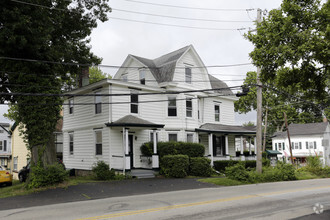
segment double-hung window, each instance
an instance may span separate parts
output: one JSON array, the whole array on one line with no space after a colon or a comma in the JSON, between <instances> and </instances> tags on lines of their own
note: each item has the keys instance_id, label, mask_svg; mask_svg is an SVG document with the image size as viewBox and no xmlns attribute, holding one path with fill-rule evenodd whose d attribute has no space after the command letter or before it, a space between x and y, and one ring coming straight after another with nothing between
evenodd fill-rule
<instances>
[{"instance_id":1,"label":"double-hung window","mask_svg":"<svg viewBox=\"0 0 330 220\"><path fill-rule=\"evenodd\" d=\"M96 130L95 133L95 154L98 155L102 155L102 130Z\"/></svg>"},{"instance_id":2,"label":"double-hung window","mask_svg":"<svg viewBox=\"0 0 330 220\"><path fill-rule=\"evenodd\" d=\"M186 99L186 117L192 117L192 99L190 98L188 99Z\"/></svg>"},{"instance_id":3,"label":"double-hung window","mask_svg":"<svg viewBox=\"0 0 330 220\"><path fill-rule=\"evenodd\" d=\"M7 151L7 140L4 140L4 144L3 149L5 151Z\"/></svg>"},{"instance_id":4,"label":"double-hung window","mask_svg":"<svg viewBox=\"0 0 330 220\"><path fill-rule=\"evenodd\" d=\"M18 163L18 157L14 157L13 160L13 170L16 171L17 171L18 167L17 169Z\"/></svg>"},{"instance_id":5,"label":"double-hung window","mask_svg":"<svg viewBox=\"0 0 330 220\"><path fill-rule=\"evenodd\" d=\"M187 136L187 142L193 143L194 141L193 142L194 134L192 133L188 133Z\"/></svg>"},{"instance_id":6,"label":"double-hung window","mask_svg":"<svg viewBox=\"0 0 330 220\"><path fill-rule=\"evenodd\" d=\"M185 69L185 82L191 84L192 82L192 75L191 68L187 67Z\"/></svg>"},{"instance_id":7,"label":"double-hung window","mask_svg":"<svg viewBox=\"0 0 330 220\"><path fill-rule=\"evenodd\" d=\"M100 114L102 111L102 98L103 97L99 96L96 95L101 94L101 92L96 92L95 95L96 93L95 100L95 114Z\"/></svg>"},{"instance_id":8,"label":"double-hung window","mask_svg":"<svg viewBox=\"0 0 330 220\"><path fill-rule=\"evenodd\" d=\"M168 97L168 116L174 117L177 116L177 110L176 101L176 97Z\"/></svg>"},{"instance_id":9,"label":"double-hung window","mask_svg":"<svg viewBox=\"0 0 330 220\"><path fill-rule=\"evenodd\" d=\"M0 151L2 151L3 150L2 141L0 141Z\"/></svg>"},{"instance_id":10,"label":"double-hung window","mask_svg":"<svg viewBox=\"0 0 330 220\"><path fill-rule=\"evenodd\" d=\"M73 155L74 151L74 134L75 133L71 132L69 134L69 149L70 155Z\"/></svg>"},{"instance_id":11,"label":"double-hung window","mask_svg":"<svg viewBox=\"0 0 330 220\"><path fill-rule=\"evenodd\" d=\"M140 80L140 84L141 84L145 85L146 79L145 80L146 74L146 70L145 69L141 69L139 72Z\"/></svg>"},{"instance_id":12,"label":"double-hung window","mask_svg":"<svg viewBox=\"0 0 330 220\"><path fill-rule=\"evenodd\" d=\"M214 107L215 113L215 121L219 122L220 120L220 106L219 105L215 105Z\"/></svg>"},{"instance_id":13,"label":"double-hung window","mask_svg":"<svg viewBox=\"0 0 330 220\"><path fill-rule=\"evenodd\" d=\"M74 101L72 97L70 100L69 98L69 114L73 114L74 106Z\"/></svg>"},{"instance_id":14,"label":"double-hung window","mask_svg":"<svg viewBox=\"0 0 330 220\"><path fill-rule=\"evenodd\" d=\"M177 140L177 133L169 133L168 136L169 141L173 141L177 142L178 138Z\"/></svg>"},{"instance_id":15,"label":"double-hung window","mask_svg":"<svg viewBox=\"0 0 330 220\"><path fill-rule=\"evenodd\" d=\"M138 94L136 93L132 93L130 97L131 101L130 107L131 111L131 113L138 113Z\"/></svg>"}]
</instances>

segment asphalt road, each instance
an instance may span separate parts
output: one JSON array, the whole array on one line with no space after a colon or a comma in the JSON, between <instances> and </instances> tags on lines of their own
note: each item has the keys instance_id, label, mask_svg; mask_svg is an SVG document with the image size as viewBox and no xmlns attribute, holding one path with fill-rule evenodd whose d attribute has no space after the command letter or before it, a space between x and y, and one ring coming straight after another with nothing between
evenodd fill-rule
<instances>
[{"instance_id":1,"label":"asphalt road","mask_svg":"<svg viewBox=\"0 0 330 220\"><path fill-rule=\"evenodd\" d=\"M292 219L296 218L301 219L330 219L330 179L312 180L272 183L227 187L208 187L203 184L193 189L168 191L153 193L114 197L99 199L93 199L84 201L60 203L51 205L35 206L0 211L0 219L83 219L87 220L92 219L132 219L136 220L143 219L187 219L191 220L196 219ZM324 212L321 214L315 214L315 212ZM2 206L4 201L0 200Z\"/></svg>"}]
</instances>

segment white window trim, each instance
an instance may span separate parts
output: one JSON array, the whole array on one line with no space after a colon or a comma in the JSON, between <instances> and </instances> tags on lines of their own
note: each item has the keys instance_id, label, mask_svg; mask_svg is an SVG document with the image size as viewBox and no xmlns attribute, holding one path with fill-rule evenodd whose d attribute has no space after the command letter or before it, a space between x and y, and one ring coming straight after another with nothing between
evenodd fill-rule
<instances>
[{"instance_id":1,"label":"white window trim","mask_svg":"<svg viewBox=\"0 0 330 220\"><path fill-rule=\"evenodd\" d=\"M74 142L75 144L74 139L75 139L74 136L74 132L68 132L68 138L69 142L68 140L69 146L69 156L73 156L74 154ZM73 141L72 139L73 146L73 150L71 153L70 145L71 141L70 140L70 135L72 135L72 136Z\"/></svg>"},{"instance_id":2,"label":"white window trim","mask_svg":"<svg viewBox=\"0 0 330 220\"><path fill-rule=\"evenodd\" d=\"M143 68L139 70L139 83L142 85L146 85L146 77L147 73L145 68ZM142 78L143 80L144 78L144 83L145 84L141 83ZM141 76L143 72L144 76L143 78Z\"/></svg>"},{"instance_id":3,"label":"white window trim","mask_svg":"<svg viewBox=\"0 0 330 220\"><path fill-rule=\"evenodd\" d=\"M193 79L192 74L192 68L188 66L185 67L185 76L184 74L185 78L185 83L190 84L192 84L192 77ZM189 82L187 79L187 70L186 72L187 69L190 69L190 77L188 77L189 78L190 78Z\"/></svg>"},{"instance_id":4,"label":"white window trim","mask_svg":"<svg viewBox=\"0 0 330 220\"><path fill-rule=\"evenodd\" d=\"M177 97L175 96L170 96L166 97L168 98L167 104L167 108L166 115L167 113L166 117L169 118L177 118L178 116L178 112L179 114L178 110L178 106ZM169 108L169 99L171 99L171 98L175 99L176 116L169 116L169 110L168 112Z\"/></svg>"},{"instance_id":5,"label":"white window trim","mask_svg":"<svg viewBox=\"0 0 330 220\"><path fill-rule=\"evenodd\" d=\"M195 118L194 117L194 116L193 112L194 114L193 109L193 101L192 97L188 97L186 98L185 107L185 117L191 119ZM191 116L187 116L188 109L187 105L187 101L190 101L191 103L191 107L190 112L191 110Z\"/></svg>"},{"instance_id":6,"label":"white window trim","mask_svg":"<svg viewBox=\"0 0 330 220\"><path fill-rule=\"evenodd\" d=\"M220 122L221 121L220 117L221 113L221 110L220 103L214 103L214 121L216 122ZM220 107L219 108L219 113L216 113L216 108L215 110L216 106ZM216 115L218 115L218 119L220 120L216 120Z\"/></svg>"},{"instance_id":7,"label":"white window trim","mask_svg":"<svg viewBox=\"0 0 330 220\"><path fill-rule=\"evenodd\" d=\"M104 155L103 144L104 140L103 142L103 129L95 129L93 130L94 134L94 145L93 143L94 147L94 156L97 157L102 157ZM96 150L96 143L97 145L96 139L97 141L96 134L97 132L101 132L102 140L101 139L102 143L101 141L102 147L102 154L95 154L97 153Z\"/></svg>"},{"instance_id":8,"label":"white window trim","mask_svg":"<svg viewBox=\"0 0 330 220\"><path fill-rule=\"evenodd\" d=\"M94 96L94 107L93 105L94 109L94 115L101 115L102 114L102 96ZM96 104L100 104L99 103L101 104L100 107L101 105L100 112L98 113L96 113ZM101 94L101 91L96 91L95 94ZM101 101L100 102L96 102L98 97L99 99L100 97Z\"/></svg>"},{"instance_id":9,"label":"white window trim","mask_svg":"<svg viewBox=\"0 0 330 220\"><path fill-rule=\"evenodd\" d=\"M74 106L74 98L70 98L68 101L68 111L69 115L74 115L74 109L75 111ZM72 108L72 113L70 113L70 109ZM72 105L71 103L72 101Z\"/></svg>"},{"instance_id":10,"label":"white window trim","mask_svg":"<svg viewBox=\"0 0 330 220\"><path fill-rule=\"evenodd\" d=\"M191 132L187 132L186 135L186 142L188 142L188 135L192 135L192 142L190 143L194 143L195 141L195 134Z\"/></svg>"},{"instance_id":11,"label":"white window trim","mask_svg":"<svg viewBox=\"0 0 330 220\"><path fill-rule=\"evenodd\" d=\"M139 104L139 95L137 91L133 91L131 92L130 101L130 114L134 114L138 115L140 112L139 106L140 108ZM137 100L138 102L136 103L132 103L131 101L132 95L135 95L133 94L137 95ZM132 110L132 105L136 105L137 107L137 113L133 113Z\"/></svg>"}]
</instances>

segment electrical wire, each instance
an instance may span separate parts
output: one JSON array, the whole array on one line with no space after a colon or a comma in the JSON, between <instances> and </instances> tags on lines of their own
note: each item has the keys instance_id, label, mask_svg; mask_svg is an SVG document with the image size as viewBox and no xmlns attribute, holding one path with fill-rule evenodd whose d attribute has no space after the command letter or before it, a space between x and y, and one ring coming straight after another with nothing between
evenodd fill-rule
<instances>
[{"instance_id":1,"label":"electrical wire","mask_svg":"<svg viewBox=\"0 0 330 220\"><path fill-rule=\"evenodd\" d=\"M51 61L32 59L22 58L4 57L0 57L0 59L5 60L21 61L30 62L38 62L52 64L56 64L74 66L79 66L86 67L95 66L94 64L83 64L79 63L61 62ZM241 64L237 64L217 65L198 66L194 66L188 67L192 69L214 68L218 68L233 67L240 66L253 65L253 63L239 63ZM99 64L96 66L100 67L103 67L120 69L124 68L131 69L141 69L144 67L125 66L108 65L104 64ZM147 69L160 69L163 67L145 67ZM184 69L187 67L175 67L178 69Z\"/></svg>"},{"instance_id":2,"label":"electrical wire","mask_svg":"<svg viewBox=\"0 0 330 220\"><path fill-rule=\"evenodd\" d=\"M143 1L131 0L125 0L125 1L137 3L146 4L150 5L159 6L175 8L187 9L198 10L216 11L245 11L250 10L248 11L255 10L254 8L246 9L229 9L211 8L205 8L193 7L183 6L173 5L163 4L147 2Z\"/></svg>"},{"instance_id":3,"label":"electrical wire","mask_svg":"<svg viewBox=\"0 0 330 220\"><path fill-rule=\"evenodd\" d=\"M100 94L96 93L90 94L71 94L65 93L65 94L45 93L7 93L1 92L0 95L7 96L35 96L54 97L74 97L81 96L79 97L92 96L94 97L99 96L128 96L132 95L131 93L111 94ZM160 92L146 93L138 93L138 95L153 95L172 94L190 93L201 92L208 92L225 90L229 90L233 88L237 88L242 86L232 86L234 87L221 88L203 89L197 90L193 90L173 91Z\"/></svg>"},{"instance_id":4,"label":"electrical wire","mask_svg":"<svg viewBox=\"0 0 330 220\"><path fill-rule=\"evenodd\" d=\"M235 28L212 28L204 27L190 26L173 24L163 23L153 22L136 20L132 19L122 18L111 16L110 15L109 19L113 19L117 20L134 22L141 23L157 25L166 26L183 28L194 29L204 30L219 31L233 31L244 30L248 29L247 27Z\"/></svg>"},{"instance_id":5,"label":"electrical wire","mask_svg":"<svg viewBox=\"0 0 330 220\"><path fill-rule=\"evenodd\" d=\"M116 11L129 13L145 15L157 17L162 17L176 19L187 20L194 21L211 22L217 22L222 23L226 22L230 23L230 22L234 23L239 22L239 23L243 23L248 22L246 23L250 23L253 21L241 21L235 20L237 21L231 20L222 20L208 19L194 18L180 17L174 16L162 15L149 13L126 10L114 8L111 9L114 11Z\"/></svg>"}]
</instances>

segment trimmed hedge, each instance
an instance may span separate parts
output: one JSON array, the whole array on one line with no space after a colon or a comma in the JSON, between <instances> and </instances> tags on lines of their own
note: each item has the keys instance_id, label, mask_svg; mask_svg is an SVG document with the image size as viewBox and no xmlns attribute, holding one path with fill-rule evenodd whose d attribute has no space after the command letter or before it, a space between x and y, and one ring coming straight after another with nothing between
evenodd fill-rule
<instances>
[{"instance_id":1,"label":"trimmed hedge","mask_svg":"<svg viewBox=\"0 0 330 220\"><path fill-rule=\"evenodd\" d=\"M167 177L171 177L180 178L186 177L188 175L189 167L189 157L186 155L167 155L162 157L160 162L161 172L162 173Z\"/></svg>"},{"instance_id":2,"label":"trimmed hedge","mask_svg":"<svg viewBox=\"0 0 330 220\"><path fill-rule=\"evenodd\" d=\"M256 160L243 161L227 160L222 160L220 161L214 161L214 169L220 172L224 173L226 168L226 167L230 167L235 165L239 163L240 162L246 167L244 168L248 168L252 169L256 168ZM262 161L263 167L267 167L270 166L270 160L268 159L263 158Z\"/></svg>"},{"instance_id":3,"label":"trimmed hedge","mask_svg":"<svg viewBox=\"0 0 330 220\"><path fill-rule=\"evenodd\" d=\"M205 149L204 145L197 143L176 142L158 142L157 145L158 156L162 157L166 155L177 155L181 154L182 155L186 155L190 157L203 157L204 155ZM152 156L153 152L153 144L152 142L148 142L141 145L140 149L143 156Z\"/></svg>"},{"instance_id":4,"label":"trimmed hedge","mask_svg":"<svg viewBox=\"0 0 330 220\"><path fill-rule=\"evenodd\" d=\"M210 165L211 160L207 158L201 157L194 157L190 158L190 164L189 175L196 176L200 176L207 177L211 176L212 172L212 169Z\"/></svg>"}]
</instances>

